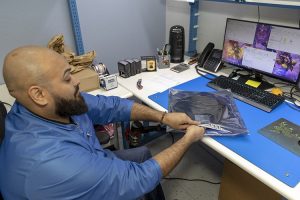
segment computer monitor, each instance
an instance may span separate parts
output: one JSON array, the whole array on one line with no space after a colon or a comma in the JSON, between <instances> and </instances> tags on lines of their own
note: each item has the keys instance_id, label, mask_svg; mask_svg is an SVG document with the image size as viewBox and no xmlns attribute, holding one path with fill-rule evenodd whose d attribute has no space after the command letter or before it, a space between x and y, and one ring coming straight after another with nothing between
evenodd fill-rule
<instances>
[{"instance_id":1,"label":"computer monitor","mask_svg":"<svg viewBox=\"0 0 300 200\"><path fill-rule=\"evenodd\" d=\"M227 20L224 39L223 48L222 61L239 67L253 71L260 74L264 74L273 77L289 82L294 83L298 82L300 67L300 29L289 27L270 24L247 21L228 18Z\"/></svg>"}]
</instances>

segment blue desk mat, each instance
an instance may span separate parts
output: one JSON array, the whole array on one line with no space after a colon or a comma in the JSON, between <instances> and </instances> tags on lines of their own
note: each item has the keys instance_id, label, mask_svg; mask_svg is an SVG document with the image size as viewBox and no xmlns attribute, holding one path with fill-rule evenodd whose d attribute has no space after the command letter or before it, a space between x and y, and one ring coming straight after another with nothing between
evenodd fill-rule
<instances>
[{"instance_id":1,"label":"blue desk mat","mask_svg":"<svg viewBox=\"0 0 300 200\"><path fill-rule=\"evenodd\" d=\"M287 103L284 103L276 108L270 113L265 112L257 108L236 99L234 99L249 131L248 135L229 137L214 137L212 138L239 155L276 178L291 187L295 187L300 181L300 157L275 143L257 132L258 130L275 121L280 118L284 118L299 125L300 123L300 113L287 105ZM174 87L176 89L188 91L199 91L203 92L216 91L206 86L208 80L202 77L199 77L190 81ZM168 89L166 91L149 96L150 99L167 109L168 107Z\"/></svg>"}]
</instances>

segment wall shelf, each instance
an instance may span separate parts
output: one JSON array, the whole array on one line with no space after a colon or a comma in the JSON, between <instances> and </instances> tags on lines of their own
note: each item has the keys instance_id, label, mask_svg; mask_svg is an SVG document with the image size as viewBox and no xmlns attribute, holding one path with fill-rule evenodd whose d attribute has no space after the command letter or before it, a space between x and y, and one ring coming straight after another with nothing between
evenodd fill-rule
<instances>
[{"instance_id":1,"label":"wall shelf","mask_svg":"<svg viewBox=\"0 0 300 200\"><path fill-rule=\"evenodd\" d=\"M218 2L231 3L236 3L248 5L252 5L265 6L273 7L290 8L299 9L300 7L300 0L203 0L206 1Z\"/></svg>"}]
</instances>

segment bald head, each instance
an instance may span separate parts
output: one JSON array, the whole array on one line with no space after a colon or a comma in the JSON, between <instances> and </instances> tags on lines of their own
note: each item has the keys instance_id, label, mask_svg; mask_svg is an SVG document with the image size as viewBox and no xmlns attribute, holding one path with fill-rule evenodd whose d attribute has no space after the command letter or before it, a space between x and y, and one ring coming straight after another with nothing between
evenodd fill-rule
<instances>
[{"instance_id":1,"label":"bald head","mask_svg":"<svg viewBox=\"0 0 300 200\"><path fill-rule=\"evenodd\" d=\"M18 91L25 90L32 84L39 84L40 80L45 80L46 76L45 76L51 65L51 61L61 56L53 51L49 49L43 47L35 46L25 46L13 50L5 57L3 69L3 74L5 82L9 91L14 92Z\"/></svg>"},{"instance_id":2,"label":"bald head","mask_svg":"<svg viewBox=\"0 0 300 200\"><path fill-rule=\"evenodd\" d=\"M8 89L11 95L16 98L17 101L34 113L45 118L65 122L69 122L69 115L62 116L56 112L60 102L68 102L64 104L60 108L68 107L69 102L78 102L76 101L84 102L84 100L80 99L79 86L80 83L78 79L74 78L71 74L71 67L65 58L61 55L47 48L36 46L25 46L13 50L5 57L3 69L3 76ZM75 108L78 104L74 105L70 108Z\"/></svg>"}]
</instances>

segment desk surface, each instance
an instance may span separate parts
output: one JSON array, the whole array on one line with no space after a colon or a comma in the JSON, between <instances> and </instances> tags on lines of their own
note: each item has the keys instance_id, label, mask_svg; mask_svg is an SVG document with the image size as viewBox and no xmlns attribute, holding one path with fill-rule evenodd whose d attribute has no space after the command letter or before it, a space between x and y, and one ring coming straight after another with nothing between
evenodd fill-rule
<instances>
[{"instance_id":1,"label":"desk surface","mask_svg":"<svg viewBox=\"0 0 300 200\"><path fill-rule=\"evenodd\" d=\"M250 174L282 195L289 199L297 199L300 195L300 184L298 183L295 187L291 187L271 175L274 172L267 172L256 165L249 161L249 157L245 156L242 152L237 151L237 149L248 144L248 139L252 140L256 140L256 137L264 137L259 134L253 134L255 137L246 137L238 142L233 148L228 146L231 142L232 138L217 138L205 137L202 141L213 149L215 150L226 158L230 160ZM137 89L136 83L139 78L146 80L158 74L162 74L167 73L172 75L179 82L177 85L199 77L199 76L192 67L190 70L178 74L167 69L159 70L156 72L149 72L140 74L126 79L120 77L118 80L121 85L133 93L133 95L137 97L155 109L166 110L164 103L155 100L155 93L157 93L159 99L159 95L165 95L162 93L158 93L144 86L142 90ZM271 114L265 113L261 116L259 121L256 126L249 127L250 133L258 130L258 127L262 127L266 124L266 120L275 121L276 119L271 118L273 112L279 112L282 108L277 109L279 110L274 110ZM264 112L258 113L255 111L259 109L251 109L250 104L245 106L249 106L250 110L255 110L250 113L245 113L242 115L245 121L247 121L255 115L258 115ZM267 150L270 155L275 157L279 153L277 147L275 151ZM295 159L291 161L292 165L298 165L299 157L295 157L291 156ZM276 162L281 162L273 159L270 165L275 169L277 169ZM285 175L290 176L288 171L280 171ZM271 142L266 139L258 145L263 145L264 142ZM278 146L281 152L282 148L279 145L273 144L273 145ZM257 156L257 160L259 160L260 154L251 156ZM149 98L150 94L154 96L151 97L154 101ZM237 104L243 103L238 101ZM199 87L203 88L199 83ZM207 88L203 90L211 90ZM299 124L299 120L295 123ZM291 169L288 166L287 170Z\"/></svg>"},{"instance_id":2,"label":"desk surface","mask_svg":"<svg viewBox=\"0 0 300 200\"><path fill-rule=\"evenodd\" d=\"M128 98L133 96L133 93L132 93L123 87L119 85L118 87L111 90L106 91L106 90L102 88L88 92L89 94L94 95L98 95L98 94L106 96L118 96L122 98Z\"/></svg>"}]
</instances>

